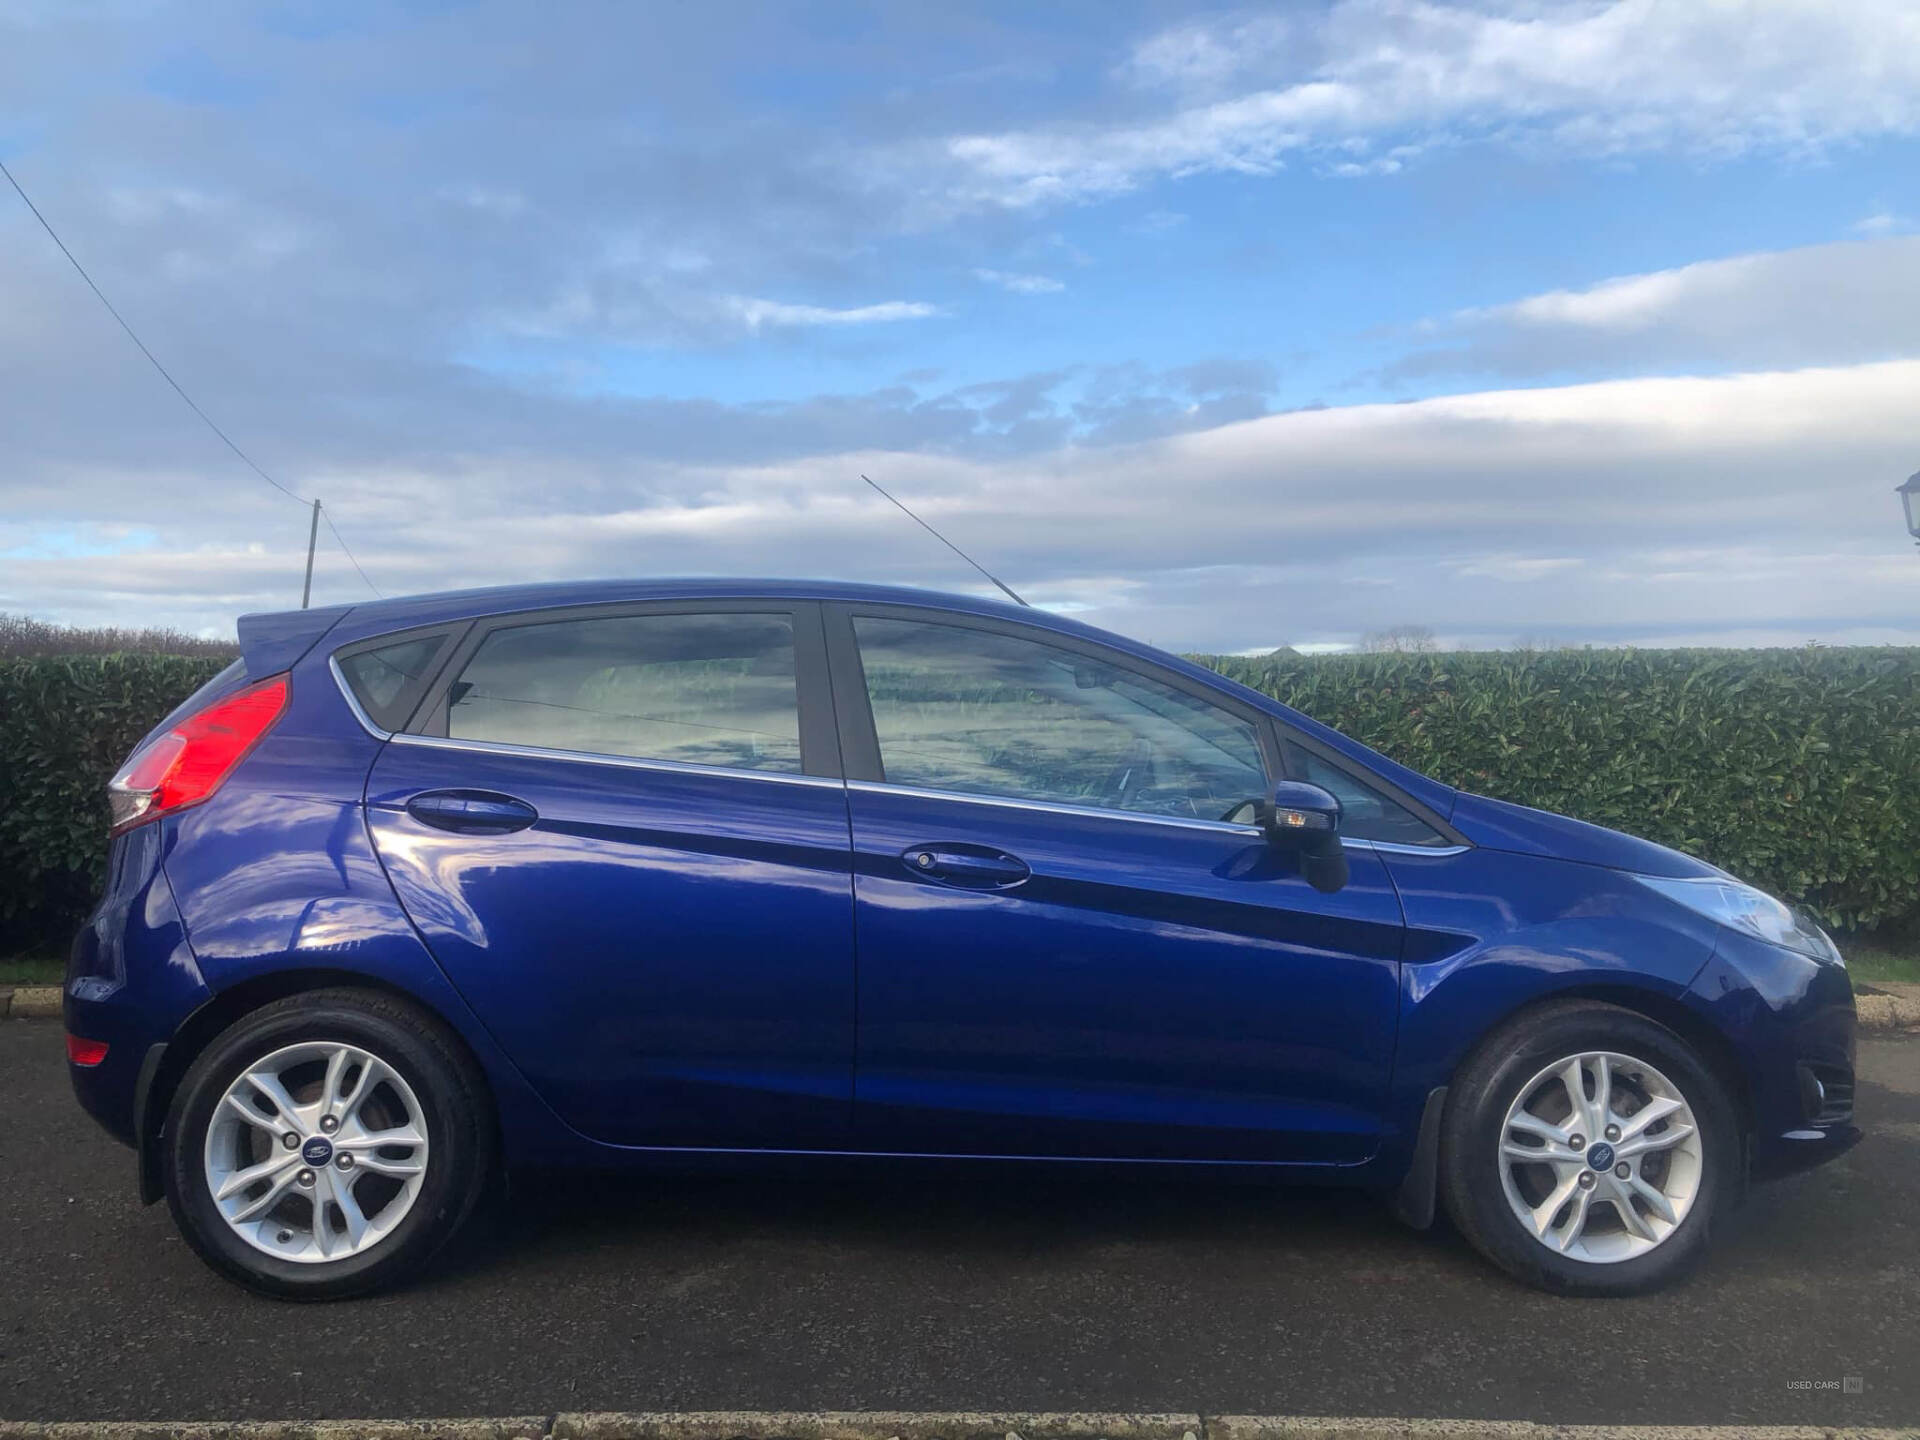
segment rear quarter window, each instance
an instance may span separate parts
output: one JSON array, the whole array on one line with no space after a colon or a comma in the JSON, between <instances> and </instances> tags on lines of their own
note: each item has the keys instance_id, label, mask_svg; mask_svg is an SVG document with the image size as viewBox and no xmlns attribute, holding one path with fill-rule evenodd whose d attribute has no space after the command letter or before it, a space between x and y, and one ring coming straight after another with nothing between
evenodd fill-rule
<instances>
[{"instance_id":1,"label":"rear quarter window","mask_svg":"<svg viewBox=\"0 0 1920 1440\"><path fill-rule=\"evenodd\" d=\"M346 684L364 713L381 729L397 730L406 722L433 672L449 639L448 631L412 635L389 644L358 648L335 659Z\"/></svg>"}]
</instances>

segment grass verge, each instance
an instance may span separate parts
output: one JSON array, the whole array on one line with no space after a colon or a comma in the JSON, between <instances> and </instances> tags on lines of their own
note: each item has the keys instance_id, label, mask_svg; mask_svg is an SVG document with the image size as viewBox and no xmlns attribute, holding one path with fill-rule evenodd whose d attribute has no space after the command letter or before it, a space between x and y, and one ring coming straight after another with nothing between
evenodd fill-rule
<instances>
[{"instance_id":1,"label":"grass verge","mask_svg":"<svg viewBox=\"0 0 1920 1440\"><path fill-rule=\"evenodd\" d=\"M26 955L0 959L0 986L23 986L56 985L63 982L65 963L62 958L46 955Z\"/></svg>"},{"instance_id":2,"label":"grass verge","mask_svg":"<svg viewBox=\"0 0 1920 1440\"><path fill-rule=\"evenodd\" d=\"M1896 948L1868 943L1842 941L1837 942L1847 962L1849 970L1856 982L1894 981L1920 984L1920 945Z\"/></svg>"}]
</instances>

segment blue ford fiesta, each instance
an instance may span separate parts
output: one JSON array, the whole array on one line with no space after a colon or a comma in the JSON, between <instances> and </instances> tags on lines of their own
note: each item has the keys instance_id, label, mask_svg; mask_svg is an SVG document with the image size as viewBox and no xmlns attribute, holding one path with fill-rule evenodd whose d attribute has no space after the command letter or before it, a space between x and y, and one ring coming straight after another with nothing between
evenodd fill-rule
<instances>
[{"instance_id":1,"label":"blue ford fiesta","mask_svg":"<svg viewBox=\"0 0 1920 1440\"><path fill-rule=\"evenodd\" d=\"M71 958L64 1004L72 1078L83 1106L136 1150L142 1199L166 1197L183 1235L212 1266L246 1286L295 1299L359 1295L410 1274L450 1238L501 1167L643 1165L687 1157L893 1156L1183 1166L1368 1187L1421 1227L1442 1207L1472 1244L1515 1277L1553 1290L1612 1295L1657 1286L1694 1261L1746 1181L1830 1159L1852 1144L1854 1011L1849 978L1827 936L1780 903L1700 861L1633 837L1450 789L1194 664L1060 618L973 599L821 582L687 581L576 584L469 592L241 619L240 658L158 726L113 778L111 879Z\"/></svg>"}]
</instances>

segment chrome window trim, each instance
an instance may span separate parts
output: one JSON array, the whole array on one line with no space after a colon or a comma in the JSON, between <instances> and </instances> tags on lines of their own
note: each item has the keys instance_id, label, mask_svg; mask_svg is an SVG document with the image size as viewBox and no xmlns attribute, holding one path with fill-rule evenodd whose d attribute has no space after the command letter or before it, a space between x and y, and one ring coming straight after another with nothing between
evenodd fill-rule
<instances>
[{"instance_id":1,"label":"chrome window trim","mask_svg":"<svg viewBox=\"0 0 1920 1440\"><path fill-rule=\"evenodd\" d=\"M1035 812L1126 821L1209 831L1264 840L1266 833L1260 826L1069 804L867 781L847 781L848 791L997 806ZM1473 847L1464 844L1441 847L1425 847L1342 836L1343 846L1382 853L1437 857L1457 855Z\"/></svg>"},{"instance_id":2,"label":"chrome window trim","mask_svg":"<svg viewBox=\"0 0 1920 1440\"><path fill-rule=\"evenodd\" d=\"M393 733L380 728L366 712L354 694L341 666L337 655L328 655L328 666L338 688L358 723L374 738L384 741L394 738Z\"/></svg>"},{"instance_id":3,"label":"chrome window trim","mask_svg":"<svg viewBox=\"0 0 1920 1440\"><path fill-rule=\"evenodd\" d=\"M1100 818L1228 833L1264 839L1265 832L1258 826L1138 812L974 793L949 791L869 781L847 781L849 791L893 795L932 800L945 800L1080 817Z\"/></svg>"},{"instance_id":4,"label":"chrome window trim","mask_svg":"<svg viewBox=\"0 0 1920 1440\"><path fill-rule=\"evenodd\" d=\"M509 743L434 736L403 732L388 736L392 743L523 758L542 759L682 774L747 778L787 784L840 789L845 782L835 778L780 771L769 771L694 764L668 760L546 748Z\"/></svg>"},{"instance_id":5,"label":"chrome window trim","mask_svg":"<svg viewBox=\"0 0 1920 1440\"><path fill-rule=\"evenodd\" d=\"M1442 846L1423 846L1394 842L1369 840L1356 837L1342 836L1343 846L1368 849L1378 853L1413 856L1436 857L1446 857L1462 854L1474 847L1466 844L1454 844Z\"/></svg>"}]
</instances>

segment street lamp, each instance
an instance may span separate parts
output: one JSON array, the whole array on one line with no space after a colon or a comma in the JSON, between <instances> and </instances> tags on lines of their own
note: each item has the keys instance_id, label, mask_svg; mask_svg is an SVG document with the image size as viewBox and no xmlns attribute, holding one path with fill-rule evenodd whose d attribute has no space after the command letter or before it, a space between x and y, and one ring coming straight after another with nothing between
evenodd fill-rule
<instances>
[{"instance_id":1,"label":"street lamp","mask_svg":"<svg viewBox=\"0 0 1920 1440\"><path fill-rule=\"evenodd\" d=\"M1907 527L1916 540L1920 542L1920 472L1915 472L1894 492L1900 496L1904 508Z\"/></svg>"}]
</instances>

